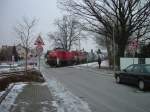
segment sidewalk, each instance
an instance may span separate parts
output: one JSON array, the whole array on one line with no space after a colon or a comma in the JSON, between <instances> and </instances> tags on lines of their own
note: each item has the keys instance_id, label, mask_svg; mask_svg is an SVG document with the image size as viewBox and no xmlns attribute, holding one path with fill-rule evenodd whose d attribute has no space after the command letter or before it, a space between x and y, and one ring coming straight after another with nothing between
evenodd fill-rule
<instances>
[{"instance_id":1,"label":"sidewalk","mask_svg":"<svg viewBox=\"0 0 150 112\"><path fill-rule=\"evenodd\" d=\"M79 65L77 66L89 67L94 68L98 68L98 62L90 62L92 63L88 63ZM104 60L103 62L102 60L101 67L104 68L108 68L109 67L108 60Z\"/></svg>"},{"instance_id":2,"label":"sidewalk","mask_svg":"<svg viewBox=\"0 0 150 112\"><path fill-rule=\"evenodd\" d=\"M102 72L105 76L105 74L111 76L113 75L113 72L110 68L109 70L109 65L107 60L104 60L103 62L102 60L101 67L99 70L98 62L94 62L90 63L82 64L74 66L75 67L81 69L87 69L87 67L89 71L95 72L99 74L100 72L102 75Z\"/></svg>"},{"instance_id":3,"label":"sidewalk","mask_svg":"<svg viewBox=\"0 0 150 112\"><path fill-rule=\"evenodd\" d=\"M16 85L10 92L0 106L0 112L56 112L56 107L55 109L52 105L52 102L53 100L50 92L46 84L36 83L28 83L21 87L23 88L18 87L21 85Z\"/></svg>"}]
</instances>

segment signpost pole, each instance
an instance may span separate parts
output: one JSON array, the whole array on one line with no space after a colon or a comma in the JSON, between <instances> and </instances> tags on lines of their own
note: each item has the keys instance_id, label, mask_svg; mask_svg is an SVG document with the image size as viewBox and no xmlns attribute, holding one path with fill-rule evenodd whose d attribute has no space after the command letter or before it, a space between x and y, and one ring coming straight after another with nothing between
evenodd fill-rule
<instances>
[{"instance_id":1,"label":"signpost pole","mask_svg":"<svg viewBox=\"0 0 150 112\"><path fill-rule=\"evenodd\" d=\"M113 55L114 60L113 58L114 63L113 61L114 68L113 69L114 74L115 74L116 68L116 53L115 49L116 51L115 47L116 49L115 42L115 25L113 23L113 51L114 57Z\"/></svg>"},{"instance_id":2,"label":"signpost pole","mask_svg":"<svg viewBox=\"0 0 150 112\"><path fill-rule=\"evenodd\" d=\"M38 66L39 72L40 70L40 56L38 56L39 65Z\"/></svg>"},{"instance_id":3,"label":"signpost pole","mask_svg":"<svg viewBox=\"0 0 150 112\"><path fill-rule=\"evenodd\" d=\"M42 37L39 35L34 44L35 46L36 44L36 53L38 57L38 68L40 72L40 62L41 58L40 60L43 50L43 47L44 43Z\"/></svg>"},{"instance_id":4,"label":"signpost pole","mask_svg":"<svg viewBox=\"0 0 150 112\"><path fill-rule=\"evenodd\" d=\"M43 47L41 46L37 46L36 49L37 54L38 58L38 69L40 72L40 66L41 56L43 51Z\"/></svg>"}]
</instances>

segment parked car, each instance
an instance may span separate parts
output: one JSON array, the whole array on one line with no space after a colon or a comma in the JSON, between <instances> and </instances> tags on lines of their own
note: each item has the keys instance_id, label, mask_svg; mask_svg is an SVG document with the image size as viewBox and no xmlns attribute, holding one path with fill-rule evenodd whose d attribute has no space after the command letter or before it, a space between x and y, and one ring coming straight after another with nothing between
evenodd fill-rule
<instances>
[{"instance_id":1,"label":"parked car","mask_svg":"<svg viewBox=\"0 0 150 112\"><path fill-rule=\"evenodd\" d=\"M118 72L115 73L115 78L117 83L122 83L133 84L137 86L138 86L138 87L140 90L144 90L148 87L150 87L150 64L133 64L127 67L127 68L122 71Z\"/></svg>"}]
</instances>

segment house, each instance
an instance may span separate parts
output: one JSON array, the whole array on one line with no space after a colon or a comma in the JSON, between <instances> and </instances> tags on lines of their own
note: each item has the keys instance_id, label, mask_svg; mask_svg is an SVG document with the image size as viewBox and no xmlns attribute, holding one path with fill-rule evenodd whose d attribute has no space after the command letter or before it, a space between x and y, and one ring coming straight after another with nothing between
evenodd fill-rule
<instances>
[{"instance_id":1,"label":"house","mask_svg":"<svg viewBox=\"0 0 150 112\"><path fill-rule=\"evenodd\" d=\"M16 47L16 49L20 58L23 59L25 59L26 55L26 52L24 47L20 44L19 43ZM31 56L36 56L36 50L34 49L28 49L28 58L33 57Z\"/></svg>"},{"instance_id":2,"label":"house","mask_svg":"<svg viewBox=\"0 0 150 112\"><path fill-rule=\"evenodd\" d=\"M25 59L26 52L24 47L20 44L19 43L16 47L16 49L20 58L21 59Z\"/></svg>"},{"instance_id":3,"label":"house","mask_svg":"<svg viewBox=\"0 0 150 112\"><path fill-rule=\"evenodd\" d=\"M14 46L10 46L4 45L1 47L0 56L0 60L3 61L13 61L11 60L17 61L18 59L18 54L16 50L16 47Z\"/></svg>"}]
</instances>

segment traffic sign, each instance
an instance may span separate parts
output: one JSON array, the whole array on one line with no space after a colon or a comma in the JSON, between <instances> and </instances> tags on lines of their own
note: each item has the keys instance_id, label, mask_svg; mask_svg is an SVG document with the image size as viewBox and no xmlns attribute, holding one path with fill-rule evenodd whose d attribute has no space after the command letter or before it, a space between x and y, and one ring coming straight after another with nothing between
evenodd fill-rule
<instances>
[{"instance_id":1,"label":"traffic sign","mask_svg":"<svg viewBox=\"0 0 150 112\"><path fill-rule=\"evenodd\" d=\"M37 46L36 47L36 54L39 56L41 56L43 52L43 46L39 45Z\"/></svg>"},{"instance_id":2,"label":"traffic sign","mask_svg":"<svg viewBox=\"0 0 150 112\"><path fill-rule=\"evenodd\" d=\"M36 40L34 44L35 45L45 45L43 40L41 36L39 35Z\"/></svg>"},{"instance_id":3,"label":"traffic sign","mask_svg":"<svg viewBox=\"0 0 150 112\"><path fill-rule=\"evenodd\" d=\"M139 43L135 40L134 40L130 42L129 47L135 49L137 49L139 47Z\"/></svg>"}]
</instances>

